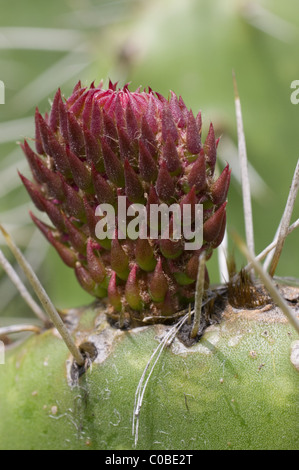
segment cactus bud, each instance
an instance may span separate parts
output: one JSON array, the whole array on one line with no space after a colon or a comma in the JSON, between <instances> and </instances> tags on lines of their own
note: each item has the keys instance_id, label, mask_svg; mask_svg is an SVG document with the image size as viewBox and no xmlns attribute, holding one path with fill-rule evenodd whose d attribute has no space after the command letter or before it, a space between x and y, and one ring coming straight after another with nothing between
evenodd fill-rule
<instances>
[{"instance_id":1,"label":"cactus bud","mask_svg":"<svg viewBox=\"0 0 299 470\"><path fill-rule=\"evenodd\" d=\"M191 206L191 232L196 224L196 205L204 203L203 248L208 258L223 239L226 222L226 201L230 180L231 170L226 166L218 179L214 178L218 140L212 124L202 145L202 120L200 111L196 116L186 106L182 98L171 92L169 100L151 90L130 92L127 85L120 89L112 81L105 90L102 83L97 87L92 83L89 88L82 87L80 80L67 100L63 98L60 89L55 94L49 115L42 116L37 108L35 114L35 150L32 150L27 140L21 145L33 175L33 182L20 174L21 180L38 210L46 213L55 228L45 224L32 214L33 221L67 265L73 269L81 286L94 297L108 297L113 313L142 319L148 316L163 318L173 314L194 300L195 284L198 268L198 248L185 250L185 232L177 239L173 238L173 216L167 215L169 236L165 237L162 218L151 219L151 208L161 205L165 208L177 203L182 215L185 206ZM148 226L143 238L125 239L132 216L124 223L119 210L119 196L123 197L127 208L133 203L145 204ZM98 240L96 226L105 216L95 215L99 204L108 204L114 209L115 237ZM181 217L181 228L186 227Z\"/></svg>"}]
</instances>

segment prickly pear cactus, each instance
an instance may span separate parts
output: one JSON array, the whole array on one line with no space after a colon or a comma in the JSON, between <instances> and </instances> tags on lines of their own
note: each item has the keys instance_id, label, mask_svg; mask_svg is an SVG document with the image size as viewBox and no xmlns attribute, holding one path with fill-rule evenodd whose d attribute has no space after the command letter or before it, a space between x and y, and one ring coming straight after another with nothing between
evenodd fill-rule
<instances>
[{"instance_id":1,"label":"prickly pear cactus","mask_svg":"<svg viewBox=\"0 0 299 470\"><path fill-rule=\"evenodd\" d=\"M6 364L0 367L0 449L153 449L157 450L236 449L299 449L299 389L298 338L279 310L271 305L267 305L262 309L245 311L227 306L220 323L209 326L201 340L190 347L185 345L183 332L163 351L150 380L139 415L139 431L136 448L132 428L135 393L144 369L162 337L170 327L155 325L124 331L114 328L108 323L102 307L70 312L66 319L73 325L73 332L79 344L92 344L95 356L92 366L81 377L72 366L73 361L62 341L53 330L32 337L14 351L7 353ZM298 311L298 289L286 294Z\"/></svg>"}]
</instances>

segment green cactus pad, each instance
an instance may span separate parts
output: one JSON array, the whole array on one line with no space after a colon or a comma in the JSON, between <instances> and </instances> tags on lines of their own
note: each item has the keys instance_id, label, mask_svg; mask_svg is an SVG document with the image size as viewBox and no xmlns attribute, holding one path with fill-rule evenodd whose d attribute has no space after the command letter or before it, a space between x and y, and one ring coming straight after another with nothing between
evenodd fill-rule
<instances>
[{"instance_id":1,"label":"green cactus pad","mask_svg":"<svg viewBox=\"0 0 299 470\"><path fill-rule=\"evenodd\" d=\"M293 346L299 343L297 335L278 310L268 306L268 310L234 311L228 307L220 324L209 326L199 342L187 348L178 338L162 353L147 387L140 413L139 432L137 449L161 450L228 449L299 449L299 373ZM71 358L64 344L52 330L38 336L32 336L16 349L6 353L6 364L0 366L0 449L134 449L134 438L132 434L132 420L136 388L150 357L169 327L158 325L123 331L110 327L102 310L81 310L76 337L78 343L93 342L98 350L98 356L86 373L81 376L77 385L72 381L70 371Z\"/></svg>"}]
</instances>

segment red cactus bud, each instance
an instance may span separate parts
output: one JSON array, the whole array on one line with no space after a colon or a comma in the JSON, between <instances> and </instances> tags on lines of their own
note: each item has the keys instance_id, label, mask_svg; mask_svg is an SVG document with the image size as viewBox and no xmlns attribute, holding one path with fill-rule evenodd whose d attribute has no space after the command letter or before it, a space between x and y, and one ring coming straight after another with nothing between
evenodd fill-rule
<instances>
[{"instance_id":1,"label":"red cactus bud","mask_svg":"<svg viewBox=\"0 0 299 470\"><path fill-rule=\"evenodd\" d=\"M144 305L143 301L141 297L137 274L138 273L138 269L137 265L134 265L131 270L126 283L125 290L125 296L126 300L131 308L135 310L140 311L143 309Z\"/></svg>"},{"instance_id":2,"label":"red cactus bud","mask_svg":"<svg viewBox=\"0 0 299 470\"><path fill-rule=\"evenodd\" d=\"M203 237L206 242L211 242L215 241L218 236L220 232L225 214L226 202L219 207L219 209L204 223L203 228Z\"/></svg>"},{"instance_id":3,"label":"red cactus bud","mask_svg":"<svg viewBox=\"0 0 299 470\"><path fill-rule=\"evenodd\" d=\"M231 174L231 170L229 169L229 165L227 165L222 172L218 179L212 184L211 189L212 200L214 204L219 205L221 205L226 199L229 187Z\"/></svg>"},{"instance_id":4,"label":"red cactus bud","mask_svg":"<svg viewBox=\"0 0 299 470\"><path fill-rule=\"evenodd\" d=\"M149 315L158 319L171 315L194 300L195 282L198 266L198 253L185 252L185 230L179 240L173 239L172 218L170 223L168 240L162 232L162 224L156 217L150 221L150 207L154 205L178 203L183 214L186 205L191 206L191 223L195 222L194 211L197 203L204 204L204 248L209 257L222 240L226 224L225 201L230 180L230 171L227 166L216 181L213 175L215 166L217 145L212 124L202 149L201 138L201 112L195 117L181 98L171 92L169 100L149 89L130 92L127 84L120 90L117 84L110 82L108 89L103 89L103 83L96 87L83 88L79 80L68 100L64 100L59 89L55 95L50 113L43 116L36 109L36 153L31 149L26 141L22 146L34 177L34 183L21 176L30 196L40 210L47 212L56 229L50 227L32 216L34 222L54 247L67 265L73 267L83 288L96 297L107 296L115 311L124 313L124 308L135 320ZM96 237L96 225L103 219L95 215L98 204L108 203L118 208L116 197L125 195L126 209L133 203L146 201L149 229L146 235L155 237L151 240L138 238L121 242L118 238L111 240L108 236L99 242ZM127 228L120 219L121 209L112 221L126 236ZM138 316L131 311L138 310Z\"/></svg>"},{"instance_id":5,"label":"red cactus bud","mask_svg":"<svg viewBox=\"0 0 299 470\"><path fill-rule=\"evenodd\" d=\"M162 267L162 261L160 257L159 259L154 272L151 276L149 284L149 288L150 294L154 302L163 302L164 299L168 290L168 281Z\"/></svg>"},{"instance_id":6,"label":"red cactus bud","mask_svg":"<svg viewBox=\"0 0 299 470\"><path fill-rule=\"evenodd\" d=\"M188 151L192 154L197 154L200 152L201 148L201 140L199 131L196 120L191 110L190 109L188 117L187 130L186 144Z\"/></svg>"}]
</instances>

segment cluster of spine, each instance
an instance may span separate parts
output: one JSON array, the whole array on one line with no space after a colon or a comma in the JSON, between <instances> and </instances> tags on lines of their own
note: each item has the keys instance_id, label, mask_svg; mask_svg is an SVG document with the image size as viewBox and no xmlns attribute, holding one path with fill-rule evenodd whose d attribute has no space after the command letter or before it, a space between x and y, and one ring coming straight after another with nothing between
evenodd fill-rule
<instances>
[{"instance_id":1,"label":"cluster of spine","mask_svg":"<svg viewBox=\"0 0 299 470\"><path fill-rule=\"evenodd\" d=\"M117 317L121 312L140 319L147 315L169 317L194 300L195 283L197 275L199 254L205 249L207 259L223 239L226 222L226 201L230 178L230 170L227 165L218 178L214 177L217 144L212 123L203 144L201 137L202 125L200 112L196 117L173 92L168 100L151 90L130 92L127 86L117 90L117 85L110 83L106 91L102 85L83 88L79 82L68 99L64 100L59 89L54 98L50 112L43 117L37 109L35 117L36 131L34 152L26 140L22 145L33 175L33 182L20 174L22 180L37 209L47 214L53 226L47 225L31 213L32 219L66 264L74 270L81 286L90 294L99 298L107 297L113 313ZM192 208L197 204L204 204L203 245L199 251L184 250L184 240L163 239L159 234L157 239L119 239L116 214L116 229L113 239L98 240L95 231L96 225L100 218L95 215L98 204L108 203L117 208L117 196L125 196L128 205L135 203L143 203L149 212L150 204L190 204ZM170 219L170 236L172 223Z\"/></svg>"}]
</instances>

